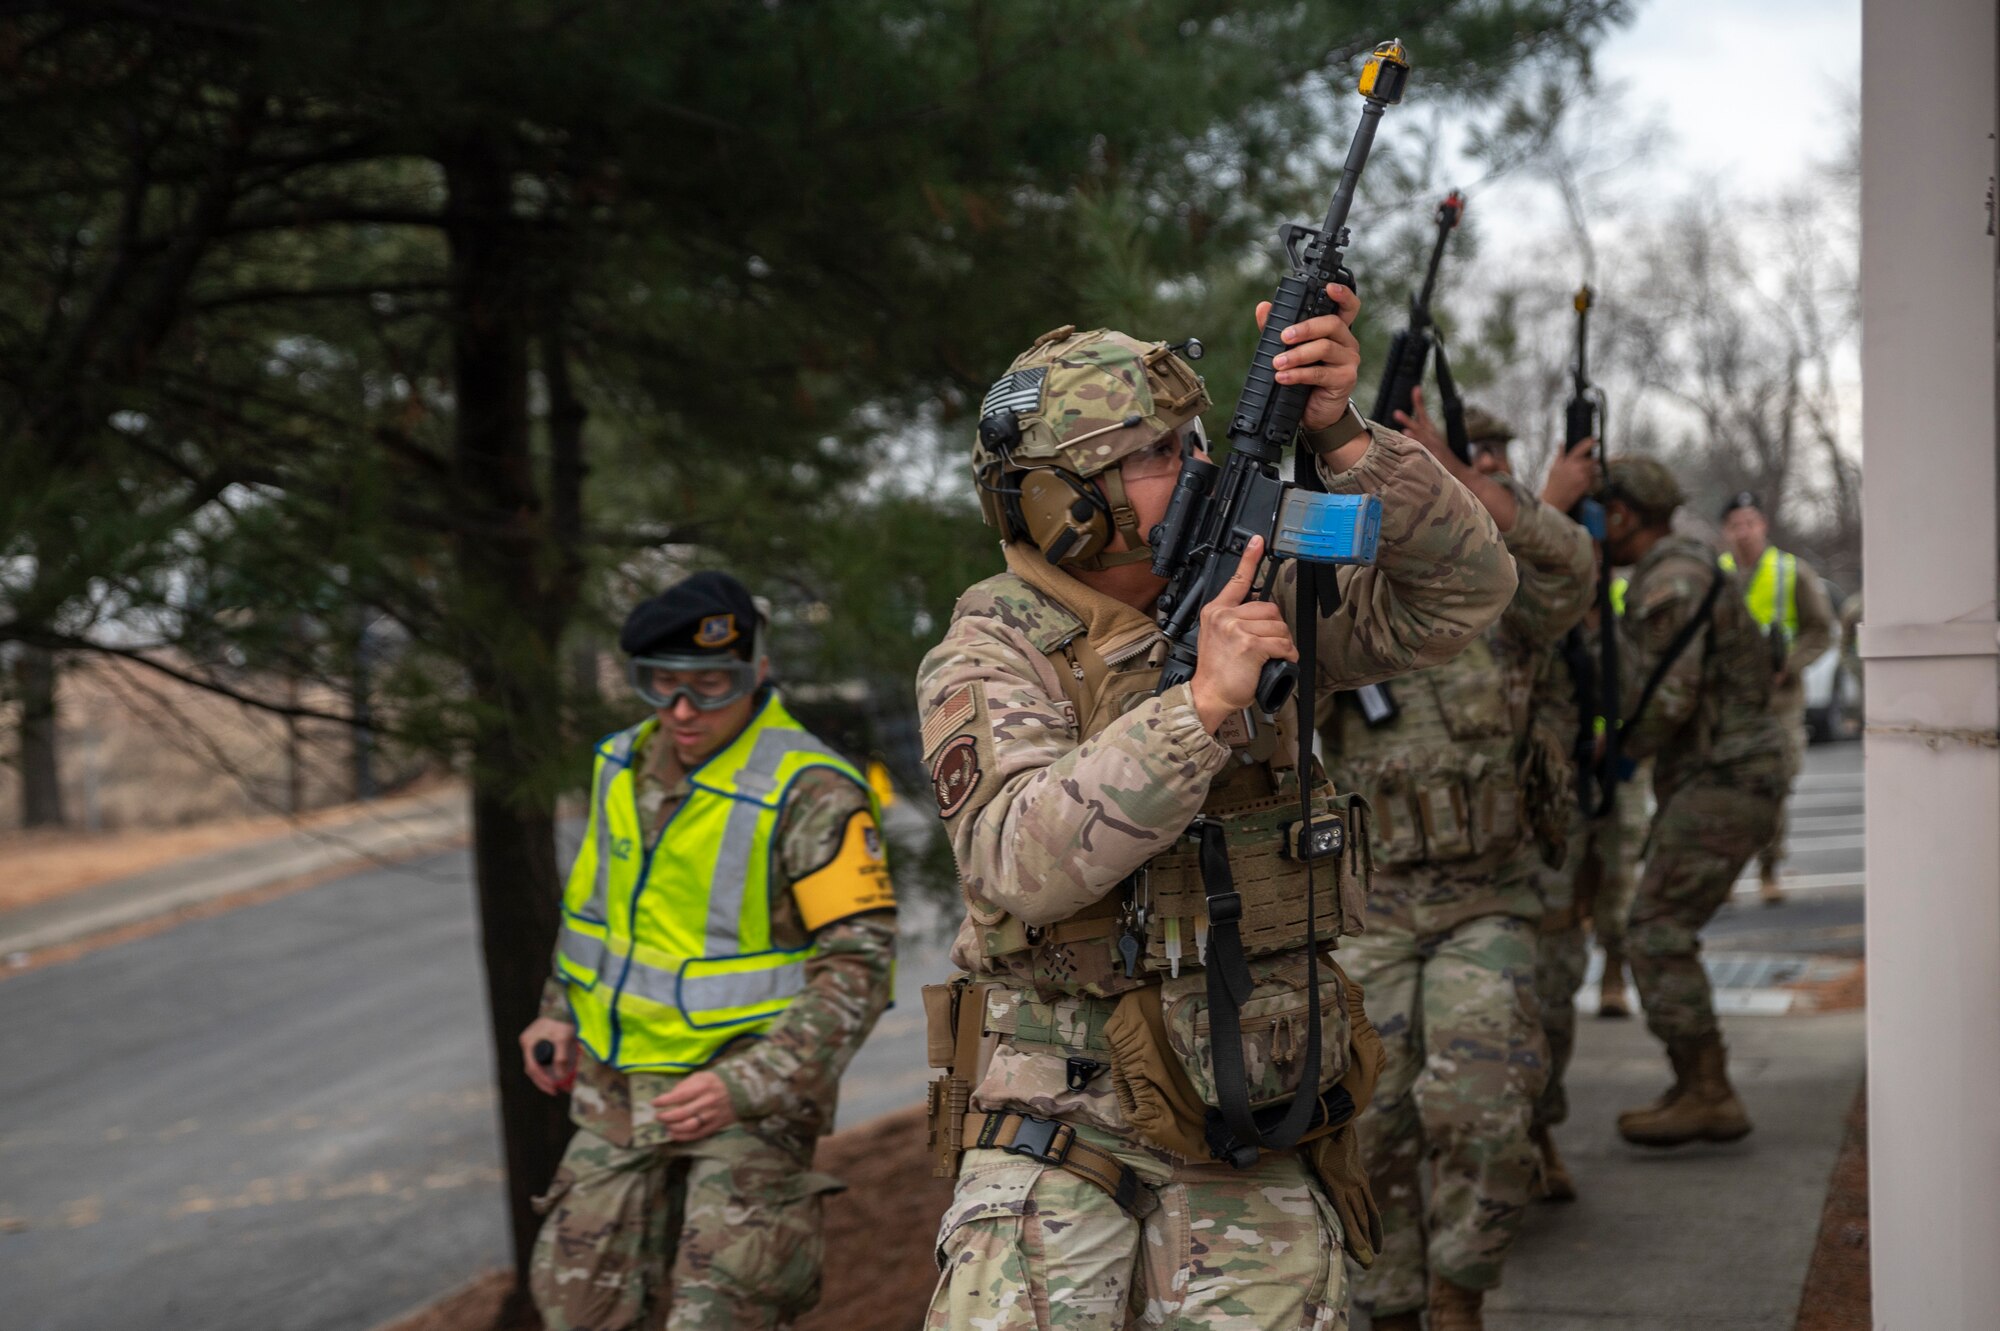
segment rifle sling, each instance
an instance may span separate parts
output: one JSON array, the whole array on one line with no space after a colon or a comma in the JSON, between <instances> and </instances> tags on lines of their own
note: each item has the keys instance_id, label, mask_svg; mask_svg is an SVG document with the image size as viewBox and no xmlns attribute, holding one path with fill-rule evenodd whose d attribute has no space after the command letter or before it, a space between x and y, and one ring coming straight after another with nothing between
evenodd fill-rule
<instances>
[{"instance_id":1,"label":"rifle sling","mask_svg":"<svg viewBox=\"0 0 2000 1331\"><path fill-rule=\"evenodd\" d=\"M1260 1128L1250 1106L1242 1046L1240 1011L1253 989L1240 937L1241 899L1235 891L1222 824L1199 819L1191 830L1200 838L1199 860L1209 919L1209 950L1206 983L1210 1009L1211 1050L1221 1117L1235 1143L1227 1162L1241 1169L1254 1163L1260 1150L1289 1150L1313 1127L1320 1110L1319 1084L1324 1044L1320 1011L1313 860L1306 859L1307 1037L1298 1090L1282 1118L1269 1132ZM1294 622L1297 627L1300 682L1297 691L1298 767L1302 818L1310 826L1313 779L1312 721L1317 709L1317 639L1320 619L1338 608L1337 572L1303 560L1298 561ZM1294 484L1324 490L1316 465L1302 449L1295 453Z\"/></svg>"},{"instance_id":2,"label":"rifle sling","mask_svg":"<svg viewBox=\"0 0 2000 1331\"><path fill-rule=\"evenodd\" d=\"M1714 570L1711 582L1694 616L1681 626L1647 680L1632 713L1621 721L1619 729L1623 731L1636 728L1656 691L1666 675L1697 634L1713 627L1712 614L1715 602L1726 577L1719 567Z\"/></svg>"}]
</instances>

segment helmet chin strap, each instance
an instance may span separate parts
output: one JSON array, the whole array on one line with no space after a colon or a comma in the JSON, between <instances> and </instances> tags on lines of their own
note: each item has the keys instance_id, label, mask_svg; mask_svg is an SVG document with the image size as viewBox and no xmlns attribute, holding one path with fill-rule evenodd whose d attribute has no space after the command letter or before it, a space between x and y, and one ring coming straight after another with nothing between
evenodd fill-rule
<instances>
[{"instance_id":1,"label":"helmet chin strap","mask_svg":"<svg viewBox=\"0 0 2000 1331\"><path fill-rule=\"evenodd\" d=\"M1093 480L1099 482L1116 531L1124 536L1128 549L1118 553L1102 552L1090 557L1064 561L1064 567L1085 571L1098 571L1151 559L1151 548L1138 529L1138 520L1125 492L1120 469L1114 466Z\"/></svg>"}]
</instances>

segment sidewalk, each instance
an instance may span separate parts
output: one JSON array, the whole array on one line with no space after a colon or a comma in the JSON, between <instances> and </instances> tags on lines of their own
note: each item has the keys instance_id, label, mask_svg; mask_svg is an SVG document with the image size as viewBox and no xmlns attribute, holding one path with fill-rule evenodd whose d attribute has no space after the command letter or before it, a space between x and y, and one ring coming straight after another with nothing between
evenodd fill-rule
<instances>
[{"instance_id":1,"label":"sidewalk","mask_svg":"<svg viewBox=\"0 0 2000 1331\"><path fill-rule=\"evenodd\" d=\"M0 914L0 958L8 958L169 915L179 910L304 877L392 862L458 842L468 831L468 810L464 792L454 787L444 787L416 796L366 806L344 823L303 828L274 837L187 859Z\"/></svg>"},{"instance_id":2,"label":"sidewalk","mask_svg":"<svg viewBox=\"0 0 2000 1331\"><path fill-rule=\"evenodd\" d=\"M1505 1283L1487 1299L1489 1331L1686 1331L1792 1331L1847 1115L1862 1081L1865 1015L1859 1010L1832 1014L1724 1018L1732 1075L1757 1129L1741 1143L1652 1151L1626 1145L1611 1126L1619 1110L1654 1098L1669 1079L1665 1061L1641 1020L1603 1021L1584 1015L1570 1077L1571 1119L1556 1135L1581 1192L1573 1204L1537 1204L1507 1265Z\"/></svg>"}]
</instances>

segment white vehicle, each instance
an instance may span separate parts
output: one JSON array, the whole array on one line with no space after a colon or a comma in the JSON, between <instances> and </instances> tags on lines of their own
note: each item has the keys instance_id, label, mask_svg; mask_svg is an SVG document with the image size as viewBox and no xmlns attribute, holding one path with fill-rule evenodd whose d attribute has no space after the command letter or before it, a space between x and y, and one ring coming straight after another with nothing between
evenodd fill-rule
<instances>
[{"instance_id":1,"label":"white vehicle","mask_svg":"<svg viewBox=\"0 0 2000 1331\"><path fill-rule=\"evenodd\" d=\"M1805 667L1803 675L1807 729L1811 742L1819 743L1848 737L1850 723L1858 725L1861 718L1860 684L1843 665L1840 647L1836 643Z\"/></svg>"}]
</instances>

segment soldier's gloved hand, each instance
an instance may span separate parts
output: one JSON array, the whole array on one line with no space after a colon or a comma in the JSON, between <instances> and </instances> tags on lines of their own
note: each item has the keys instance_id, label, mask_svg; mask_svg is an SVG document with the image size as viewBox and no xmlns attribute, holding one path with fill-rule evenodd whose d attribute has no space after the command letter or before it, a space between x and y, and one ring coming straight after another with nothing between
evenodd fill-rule
<instances>
[{"instance_id":1,"label":"soldier's gloved hand","mask_svg":"<svg viewBox=\"0 0 2000 1331\"><path fill-rule=\"evenodd\" d=\"M1261 537L1253 537L1248 543L1236 571L1221 591L1200 613L1199 658L1190 686L1197 712L1205 728L1213 735L1229 716L1252 705L1262 668L1268 660L1298 661L1298 649L1277 605L1267 601L1246 601L1265 546Z\"/></svg>"},{"instance_id":2,"label":"soldier's gloved hand","mask_svg":"<svg viewBox=\"0 0 2000 1331\"><path fill-rule=\"evenodd\" d=\"M524 1069L532 1083L545 1094L556 1095L568 1089L574 1079L577 1063L576 1026L543 1016L523 1030L519 1038ZM554 1048L554 1058L546 1068L535 1059L535 1046L546 1039Z\"/></svg>"},{"instance_id":3,"label":"soldier's gloved hand","mask_svg":"<svg viewBox=\"0 0 2000 1331\"><path fill-rule=\"evenodd\" d=\"M1343 1228L1343 1246L1356 1263L1365 1269L1372 1266L1383 1244L1382 1220L1360 1154L1356 1125L1350 1122L1329 1136L1316 1140L1312 1145L1313 1168L1334 1207Z\"/></svg>"},{"instance_id":4,"label":"soldier's gloved hand","mask_svg":"<svg viewBox=\"0 0 2000 1331\"><path fill-rule=\"evenodd\" d=\"M1350 326L1361 306L1358 295L1345 286L1329 283L1326 292L1339 308L1337 313L1308 319L1283 331L1287 349L1273 360L1275 376L1280 384L1313 384L1303 412L1302 428L1315 431L1332 426L1345 414L1358 379L1361 350ZM1261 301L1256 308L1257 325L1261 332L1272 305Z\"/></svg>"}]
</instances>

